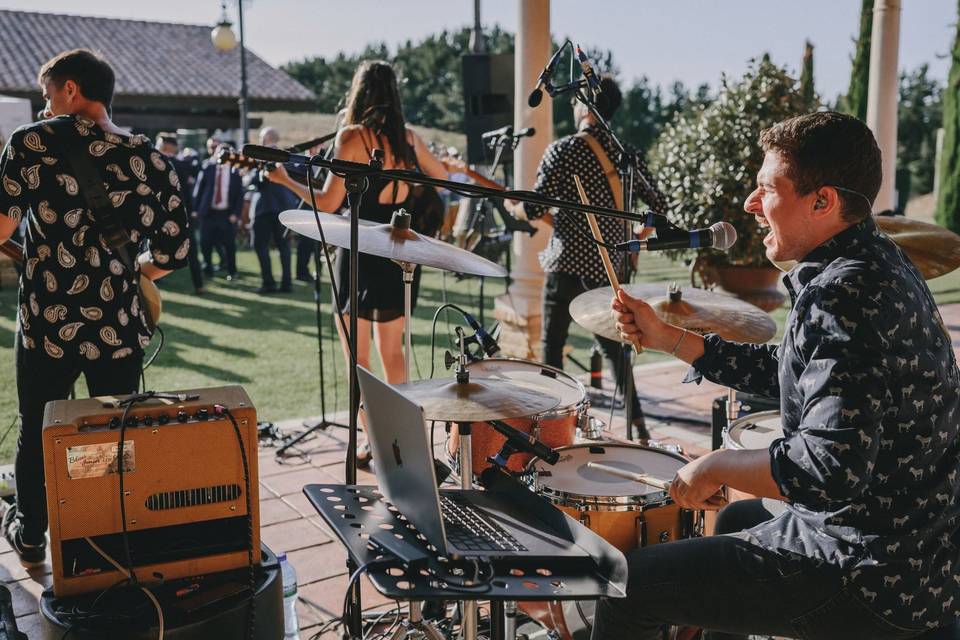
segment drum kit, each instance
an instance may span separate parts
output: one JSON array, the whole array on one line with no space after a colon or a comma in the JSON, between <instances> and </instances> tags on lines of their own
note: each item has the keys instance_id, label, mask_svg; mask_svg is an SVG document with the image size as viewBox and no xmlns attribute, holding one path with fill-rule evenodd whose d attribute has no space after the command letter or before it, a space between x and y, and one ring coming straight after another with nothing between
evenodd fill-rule
<instances>
[{"instance_id":1,"label":"drum kit","mask_svg":"<svg viewBox=\"0 0 960 640\"><path fill-rule=\"evenodd\" d=\"M598 432L595 420L588 415L590 403L583 385L564 371L528 360L495 358L469 362L462 347L456 362L456 379L441 378L407 382L396 387L422 406L426 420L447 423L458 457L461 487L470 489L498 457L505 469L526 478L531 489L622 551L704 534L704 514L679 508L670 498L666 486L688 459L655 443L644 445L620 441L607 432ZM663 320L698 333L712 332L732 341L763 343L774 337L777 325L766 312L730 296L711 291L644 283L622 285L631 296L645 299ZM417 264L468 274L505 277L503 268L473 253L411 231L408 214L398 213L391 224L359 226L359 251L394 260L410 275ZM960 266L960 237L912 220L879 218L880 224L904 249L926 277L937 277ZM739 417L736 398L731 389L724 446L734 449L763 449L783 434L778 411ZM589 332L622 342L609 309L613 290L609 287L584 292L570 304L573 319ZM281 222L296 232L341 248L349 246L350 222L340 217L322 214L319 223L312 212L292 211L281 213ZM583 603L519 602L519 608L560 638L571 638L576 628L587 622ZM513 440L486 423L506 424L527 438L550 448L559 455L555 465L522 449L506 450ZM476 638L477 611L475 602L463 602L462 628L465 639ZM408 312L405 327L405 354L409 378L410 332ZM420 619L419 605L411 604L411 619ZM404 278L408 306L410 283Z\"/></svg>"}]
</instances>

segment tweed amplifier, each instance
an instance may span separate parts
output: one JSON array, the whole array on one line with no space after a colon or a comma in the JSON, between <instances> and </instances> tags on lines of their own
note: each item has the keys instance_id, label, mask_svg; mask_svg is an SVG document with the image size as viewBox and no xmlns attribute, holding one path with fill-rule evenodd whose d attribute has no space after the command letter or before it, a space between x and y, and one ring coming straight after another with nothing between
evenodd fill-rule
<instances>
[{"instance_id":1,"label":"tweed amplifier","mask_svg":"<svg viewBox=\"0 0 960 640\"><path fill-rule=\"evenodd\" d=\"M66 596L104 589L125 578L94 546L128 569L130 565L141 582L201 575L247 566L250 544L256 561L260 561L256 410L240 385L165 393L157 393L155 397L119 396L49 402L45 409L43 435L44 464L55 596ZM122 449L123 470L121 475L117 452ZM237 429L248 468L246 476ZM125 515L127 535L124 543L122 511Z\"/></svg>"}]
</instances>

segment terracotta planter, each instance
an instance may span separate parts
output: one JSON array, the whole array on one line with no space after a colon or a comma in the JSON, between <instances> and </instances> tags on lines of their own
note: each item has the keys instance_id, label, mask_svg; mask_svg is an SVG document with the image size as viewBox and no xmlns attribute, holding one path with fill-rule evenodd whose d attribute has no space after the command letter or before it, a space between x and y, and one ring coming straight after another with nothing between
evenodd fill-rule
<instances>
[{"instance_id":1,"label":"terracotta planter","mask_svg":"<svg viewBox=\"0 0 960 640\"><path fill-rule=\"evenodd\" d=\"M777 287L783 272L774 267L704 265L697 271L706 286L715 286L729 293L768 312L775 310L784 303L786 296Z\"/></svg>"}]
</instances>

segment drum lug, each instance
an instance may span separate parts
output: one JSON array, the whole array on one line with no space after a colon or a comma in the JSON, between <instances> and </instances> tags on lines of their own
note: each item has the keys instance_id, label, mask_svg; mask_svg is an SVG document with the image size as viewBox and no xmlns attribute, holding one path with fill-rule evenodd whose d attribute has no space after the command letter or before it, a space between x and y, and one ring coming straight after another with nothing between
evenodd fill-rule
<instances>
[{"instance_id":1,"label":"drum lug","mask_svg":"<svg viewBox=\"0 0 960 640\"><path fill-rule=\"evenodd\" d=\"M580 514L579 518L579 522L585 527L590 528L590 518L589 514L584 512Z\"/></svg>"},{"instance_id":2,"label":"drum lug","mask_svg":"<svg viewBox=\"0 0 960 640\"><path fill-rule=\"evenodd\" d=\"M640 547L646 547L647 528L647 522L642 518L636 518L637 546Z\"/></svg>"}]
</instances>

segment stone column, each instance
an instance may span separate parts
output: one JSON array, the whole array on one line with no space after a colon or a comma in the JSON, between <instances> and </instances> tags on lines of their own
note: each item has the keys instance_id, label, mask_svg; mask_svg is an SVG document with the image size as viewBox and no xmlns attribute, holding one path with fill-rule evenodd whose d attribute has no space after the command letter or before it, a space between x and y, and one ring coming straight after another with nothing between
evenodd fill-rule
<instances>
[{"instance_id":1,"label":"stone column","mask_svg":"<svg viewBox=\"0 0 960 640\"><path fill-rule=\"evenodd\" d=\"M875 135L882 155L883 180L874 207L876 212L895 208L895 181L897 150L898 70L898 56L901 4L901 0L876 0L873 12L867 115L867 124Z\"/></svg>"},{"instance_id":2,"label":"stone column","mask_svg":"<svg viewBox=\"0 0 960 640\"><path fill-rule=\"evenodd\" d=\"M537 108L530 108L526 101L551 53L550 22L550 0L517 0L519 16L515 45L515 128L534 127L537 135L525 138L514 153L514 187L518 189L531 189L535 181L537 166L547 146L553 139L552 111L550 99L547 95ZM538 253L545 248L551 231L550 227L539 221L535 221L538 232L532 237L525 233L514 233L512 246L511 283L508 293L496 298L494 312L502 327L500 344L505 355L524 358L540 359L541 293L544 276L538 261Z\"/></svg>"}]
</instances>

